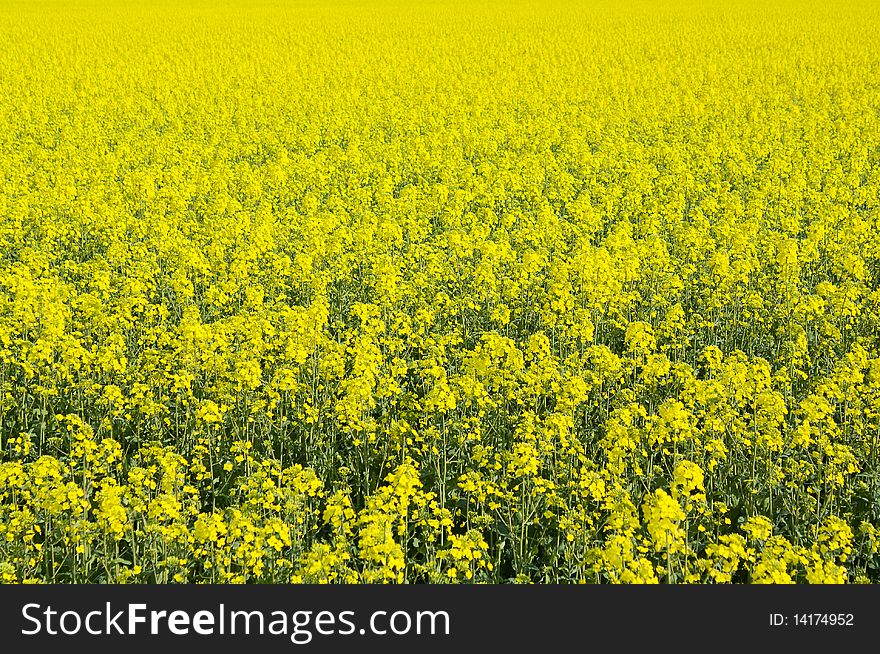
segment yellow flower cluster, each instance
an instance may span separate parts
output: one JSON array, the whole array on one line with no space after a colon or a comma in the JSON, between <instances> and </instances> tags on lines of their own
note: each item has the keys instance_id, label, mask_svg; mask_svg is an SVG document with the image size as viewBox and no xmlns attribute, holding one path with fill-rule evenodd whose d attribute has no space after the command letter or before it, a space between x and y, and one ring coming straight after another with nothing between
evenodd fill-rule
<instances>
[{"instance_id":1,"label":"yellow flower cluster","mask_svg":"<svg viewBox=\"0 0 880 654\"><path fill-rule=\"evenodd\" d=\"M880 14L866 1L757 0L608 3L603 0L414 3L184 0L138 8L117 0L0 3L0 580L6 582L838 583L880 581Z\"/></svg>"}]
</instances>

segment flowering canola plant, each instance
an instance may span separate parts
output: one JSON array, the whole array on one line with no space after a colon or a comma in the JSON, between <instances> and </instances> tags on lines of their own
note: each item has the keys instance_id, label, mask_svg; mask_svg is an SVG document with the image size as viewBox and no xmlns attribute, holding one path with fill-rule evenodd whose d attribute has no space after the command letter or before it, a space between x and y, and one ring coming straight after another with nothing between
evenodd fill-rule
<instances>
[{"instance_id":1,"label":"flowering canola plant","mask_svg":"<svg viewBox=\"0 0 880 654\"><path fill-rule=\"evenodd\" d=\"M7 582L839 583L880 581L880 30L880 11L870 2L789 0L476 2L188 0L139 8L117 0L22 3L0 0L0 580Z\"/></svg>"}]
</instances>

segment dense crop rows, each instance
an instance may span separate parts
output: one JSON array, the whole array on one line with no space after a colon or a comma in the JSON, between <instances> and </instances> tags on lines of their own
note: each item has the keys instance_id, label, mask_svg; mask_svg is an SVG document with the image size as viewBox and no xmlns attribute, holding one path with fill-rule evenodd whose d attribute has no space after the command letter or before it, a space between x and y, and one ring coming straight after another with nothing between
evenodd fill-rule
<instances>
[{"instance_id":1,"label":"dense crop rows","mask_svg":"<svg viewBox=\"0 0 880 654\"><path fill-rule=\"evenodd\" d=\"M116 1L17 3L2 1L0 17L0 579L6 582L398 581L415 582L812 582L880 580L880 290L880 13L867 2L500 3L214 3L128 8Z\"/></svg>"}]
</instances>

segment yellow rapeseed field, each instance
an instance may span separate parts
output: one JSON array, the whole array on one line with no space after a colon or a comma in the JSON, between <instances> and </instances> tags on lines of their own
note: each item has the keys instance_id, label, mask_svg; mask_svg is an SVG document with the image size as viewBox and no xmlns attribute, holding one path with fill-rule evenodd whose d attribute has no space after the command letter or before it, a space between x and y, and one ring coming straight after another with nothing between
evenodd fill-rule
<instances>
[{"instance_id":1,"label":"yellow rapeseed field","mask_svg":"<svg viewBox=\"0 0 880 654\"><path fill-rule=\"evenodd\" d=\"M601 1L191 0L136 7L120 0L0 0L0 580L7 582L613 582L880 582L880 6L866 0Z\"/></svg>"}]
</instances>

